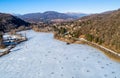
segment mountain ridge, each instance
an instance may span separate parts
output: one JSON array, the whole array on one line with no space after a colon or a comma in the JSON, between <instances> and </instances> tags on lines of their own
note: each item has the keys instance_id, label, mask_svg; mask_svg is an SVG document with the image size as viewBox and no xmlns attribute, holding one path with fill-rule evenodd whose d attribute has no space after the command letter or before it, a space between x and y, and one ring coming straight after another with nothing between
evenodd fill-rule
<instances>
[{"instance_id":1,"label":"mountain ridge","mask_svg":"<svg viewBox=\"0 0 120 78\"><path fill-rule=\"evenodd\" d=\"M74 14L75 15L67 14L67 13L60 13L60 12L56 12L56 11L46 11L46 12L40 13L39 11L38 13L28 13L28 14L20 15L18 17L24 20L29 22L37 22L38 23L38 22L53 22L54 19L56 22L57 20L61 20L61 21L69 21L69 20L73 20L79 18L78 15L77 16ZM82 16L86 16L81 14L81 18ZM86 15L87 15L87 14ZM80 15L79 15L80 16Z\"/></svg>"}]
</instances>

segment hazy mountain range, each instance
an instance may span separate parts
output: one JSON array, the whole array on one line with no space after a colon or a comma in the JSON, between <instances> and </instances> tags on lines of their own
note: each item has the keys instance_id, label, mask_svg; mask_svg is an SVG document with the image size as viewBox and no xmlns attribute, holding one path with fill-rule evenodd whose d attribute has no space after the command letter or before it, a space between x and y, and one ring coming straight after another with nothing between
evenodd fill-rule
<instances>
[{"instance_id":1,"label":"hazy mountain range","mask_svg":"<svg viewBox=\"0 0 120 78\"><path fill-rule=\"evenodd\" d=\"M21 15L17 15L18 17L28 22L37 22L35 23L42 22L58 22L69 21L82 17L87 15L88 14L80 13L61 13L53 11L47 11L43 13L32 13Z\"/></svg>"}]
</instances>

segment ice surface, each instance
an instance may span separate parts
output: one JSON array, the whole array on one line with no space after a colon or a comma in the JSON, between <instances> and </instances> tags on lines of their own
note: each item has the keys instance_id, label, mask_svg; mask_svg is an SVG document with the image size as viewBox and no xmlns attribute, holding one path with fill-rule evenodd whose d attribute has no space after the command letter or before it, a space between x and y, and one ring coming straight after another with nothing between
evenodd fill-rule
<instances>
[{"instance_id":1,"label":"ice surface","mask_svg":"<svg viewBox=\"0 0 120 78\"><path fill-rule=\"evenodd\" d=\"M29 40L16 46L15 48L10 51L12 51L11 53L0 58L0 78L120 78L120 63L118 63L114 61L111 60L107 57L100 51L99 50L89 46L80 44L73 44L67 45L65 44L67 43L56 40L53 38L53 34L49 33L40 33L30 30L28 31L21 32L26 34Z\"/></svg>"}]
</instances>

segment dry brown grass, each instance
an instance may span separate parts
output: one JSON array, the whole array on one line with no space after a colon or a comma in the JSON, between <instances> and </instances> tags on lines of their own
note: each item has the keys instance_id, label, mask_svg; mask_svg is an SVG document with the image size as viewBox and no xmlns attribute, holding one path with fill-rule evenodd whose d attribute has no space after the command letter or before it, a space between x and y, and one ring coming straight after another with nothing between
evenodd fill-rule
<instances>
[{"instance_id":1,"label":"dry brown grass","mask_svg":"<svg viewBox=\"0 0 120 78\"><path fill-rule=\"evenodd\" d=\"M100 49L106 56L115 61L120 62L120 57L114 54L110 53L106 51L104 51Z\"/></svg>"},{"instance_id":2,"label":"dry brown grass","mask_svg":"<svg viewBox=\"0 0 120 78\"><path fill-rule=\"evenodd\" d=\"M0 49L2 49L6 48L6 47L3 43L1 46L0 44Z\"/></svg>"}]
</instances>

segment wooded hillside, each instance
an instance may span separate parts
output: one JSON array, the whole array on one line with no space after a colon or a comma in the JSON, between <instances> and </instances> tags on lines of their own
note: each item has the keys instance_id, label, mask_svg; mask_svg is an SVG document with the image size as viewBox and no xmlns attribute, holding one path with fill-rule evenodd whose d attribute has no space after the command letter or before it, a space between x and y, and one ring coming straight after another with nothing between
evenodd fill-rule
<instances>
[{"instance_id":1,"label":"wooded hillside","mask_svg":"<svg viewBox=\"0 0 120 78\"><path fill-rule=\"evenodd\" d=\"M68 38L68 39L75 38L83 37L88 40L92 42L94 42L104 46L120 53L120 9L118 10L112 11L108 13L96 14L88 16L86 16L78 20L70 22L58 24L53 26L55 27L54 28L57 33L57 35L56 36Z\"/></svg>"}]
</instances>

